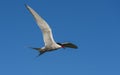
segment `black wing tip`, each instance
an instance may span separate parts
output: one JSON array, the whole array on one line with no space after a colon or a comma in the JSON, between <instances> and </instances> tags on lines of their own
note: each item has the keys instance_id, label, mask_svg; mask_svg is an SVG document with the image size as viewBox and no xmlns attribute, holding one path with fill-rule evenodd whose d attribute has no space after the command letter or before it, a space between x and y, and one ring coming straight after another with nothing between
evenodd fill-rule
<instances>
[{"instance_id":1,"label":"black wing tip","mask_svg":"<svg viewBox=\"0 0 120 75\"><path fill-rule=\"evenodd\" d=\"M26 4L24 4L27 9L29 10L30 6Z\"/></svg>"},{"instance_id":2,"label":"black wing tip","mask_svg":"<svg viewBox=\"0 0 120 75\"><path fill-rule=\"evenodd\" d=\"M29 5L25 4L24 4L27 9L29 10Z\"/></svg>"},{"instance_id":3,"label":"black wing tip","mask_svg":"<svg viewBox=\"0 0 120 75\"><path fill-rule=\"evenodd\" d=\"M27 8L28 5L26 4L23 5Z\"/></svg>"},{"instance_id":4,"label":"black wing tip","mask_svg":"<svg viewBox=\"0 0 120 75\"><path fill-rule=\"evenodd\" d=\"M24 3L25 7L29 6L25 3L25 5Z\"/></svg>"}]
</instances>

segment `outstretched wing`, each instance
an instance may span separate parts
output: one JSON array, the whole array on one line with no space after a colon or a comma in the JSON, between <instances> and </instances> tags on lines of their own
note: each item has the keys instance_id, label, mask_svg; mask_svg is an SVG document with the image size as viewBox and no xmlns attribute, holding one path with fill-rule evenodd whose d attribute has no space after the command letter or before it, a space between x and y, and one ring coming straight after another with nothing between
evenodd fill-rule
<instances>
[{"instance_id":1,"label":"outstretched wing","mask_svg":"<svg viewBox=\"0 0 120 75\"><path fill-rule=\"evenodd\" d=\"M43 34L43 35L45 46L49 46L54 43L55 45L55 42L53 38L52 31L51 29L45 20L33 10L30 6L26 5L25 4L26 7L30 12L33 16L37 23Z\"/></svg>"},{"instance_id":2,"label":"outstretched wing","mask_svg":"<svg viewBox=\"0 0 120 75\"><path fill-rule=\"evenodd\" d=\"M65 47L73 48L77 49L78 48L75 44L68 42L64 43L62 43L62 46Z\"/></svg>"}]
</instances>

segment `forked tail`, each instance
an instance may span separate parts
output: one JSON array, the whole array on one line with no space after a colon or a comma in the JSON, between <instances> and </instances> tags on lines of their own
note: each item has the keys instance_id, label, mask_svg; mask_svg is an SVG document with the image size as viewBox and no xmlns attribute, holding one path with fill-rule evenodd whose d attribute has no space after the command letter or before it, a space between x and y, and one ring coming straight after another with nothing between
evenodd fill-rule
<instances>
[{"instance_id":1,"label":"forked tail","mask_svg":"<svg viewBox=\"0 0 120 75\"><path fill-rule=\"evenodd\" d=\"M39 55L37 56L39 56L46 52L46 51L41 50L41 48L37 48L29 47L38 51L39 51Z\"/></svg>"}]
</instances>

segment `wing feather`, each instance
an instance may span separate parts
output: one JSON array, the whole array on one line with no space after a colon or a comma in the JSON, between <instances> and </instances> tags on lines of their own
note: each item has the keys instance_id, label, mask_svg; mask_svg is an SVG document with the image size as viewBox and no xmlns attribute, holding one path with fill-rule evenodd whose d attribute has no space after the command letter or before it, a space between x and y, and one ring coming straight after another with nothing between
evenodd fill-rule
<instances>
[{"instance_id":1,"label":"wing feather","mask_svg":"<svg viewBox=\"0 0 120 75\"><path fill-rule=\"evenodd\" d=\"M38 13L34 11L30 6L26 5L25 4L26 7L33 16L37 23L43 34L43 35L45 46L48 46L55 43L54 39L53 38L52 31L48 24L47 23L41 16L37 14Z\"/></svg>"}]
</instances>

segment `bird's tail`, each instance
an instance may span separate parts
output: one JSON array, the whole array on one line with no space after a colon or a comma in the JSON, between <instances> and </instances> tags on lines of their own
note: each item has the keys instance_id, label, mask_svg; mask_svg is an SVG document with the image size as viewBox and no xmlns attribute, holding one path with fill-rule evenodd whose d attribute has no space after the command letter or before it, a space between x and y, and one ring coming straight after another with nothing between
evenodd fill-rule
<instances>
[{"instance_id":1,"label":"bird's tail","mask_svg":"<svg viewBox=\"0 0 120 75\"><path fill-rule=\"evenodd\" d=\"M39 55L38 56L42 55L42 54L46 52L40 49L42 48L36 48L30 47L33 49L39 51Z\"/></svg>"}]
</instances>

